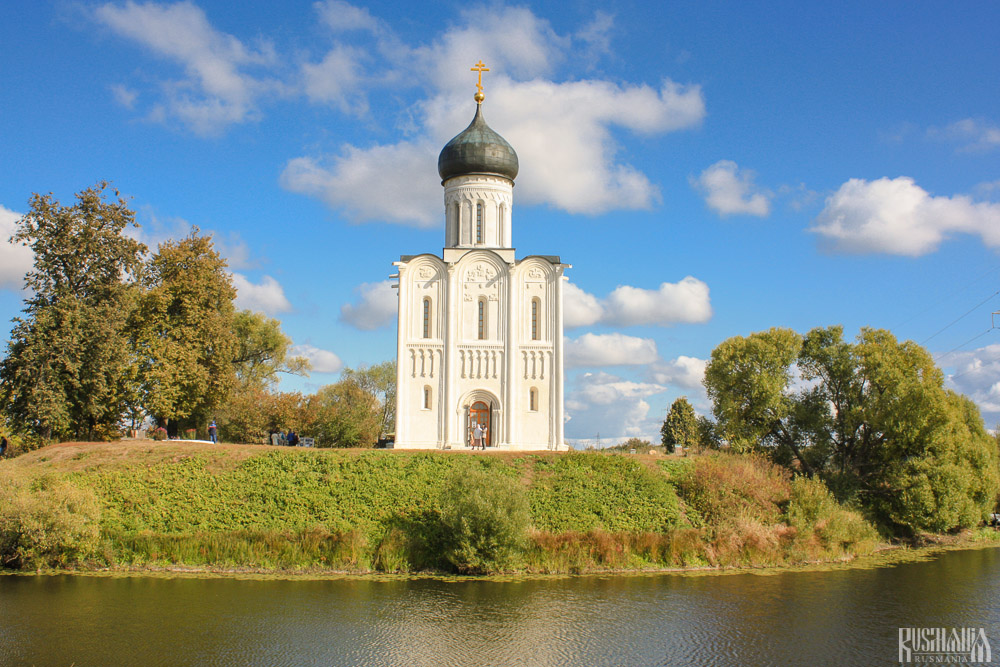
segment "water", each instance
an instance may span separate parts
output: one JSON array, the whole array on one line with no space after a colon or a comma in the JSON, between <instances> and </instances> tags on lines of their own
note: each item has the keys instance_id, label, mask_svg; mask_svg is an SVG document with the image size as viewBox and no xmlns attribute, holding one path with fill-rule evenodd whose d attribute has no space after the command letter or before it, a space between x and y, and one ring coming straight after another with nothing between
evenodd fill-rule
<instances>
[{"instance_id":1,"label":"water","mask_svg":"<svg viewBox=\"0 0 1000 667\"><path fill-rule=\"evenodd\" d=\"M1000 548L947 552L932 560L875 569L692 577L674 575L558 578L515 581L365 580L299 581L76 577L72 576L0 577L0 665L171 665L407 665L539 665L896 665L898 627L984 627L995 651L1000 651Z\"/></svg>"}]
</instances>

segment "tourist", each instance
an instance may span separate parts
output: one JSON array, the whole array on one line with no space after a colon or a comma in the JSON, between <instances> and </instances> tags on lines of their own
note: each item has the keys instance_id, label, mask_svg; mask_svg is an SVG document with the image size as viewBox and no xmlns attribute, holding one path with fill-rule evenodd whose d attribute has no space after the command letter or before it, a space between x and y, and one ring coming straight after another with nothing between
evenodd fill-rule
<instances>
[{"instance_id":1,"label":"tourist","mask_svg":"<svg viewBox=\"0 0 1000 667\"><path fill-rule=\"evenodd\" d=\"M485 451L486 447L488 428L485 424L482 427L481 450Z\"/></svg>"},{"instance_id":2,"label":"tourist","mask_svg":"<svg viewBox=\"0 0 1000 667\"><path fill-rule=\"evenodd\" d=\"M213 444L218 442L217 435L217 425L214 419L210 424L208 428L209 438Z\"/></svg>"},{"instance_id":3,"label":"tourist","mask_svg":"<svg viewBox=\"0 0 1000 667\"><path fill-rule=\"evenodd\" d=\"M290 446L295 446L299 443L299 438L295 432L290 429L287 436L287 444Z\"/></svg>"},{"instance_id":4,"label":"tourist","mask_svg":"<svg viewBox=\"0 0 1000 667\"><path fill-rule=\"evenodd\" d=\"M3 457L8 447L8 441L5 436L0 438L0 457Z\"/></svg>"},{"instance_id":5,"label":"tourist","mask_svg":"<svg viewBox=\"0 0 1000 667\"><path fill-rule=\"evenodd\" d=\"M473 432L473 444L472 449L475 450L482 446L484 431L483 426L477 422L474 427Z\"/></svg>"}]
</instances>

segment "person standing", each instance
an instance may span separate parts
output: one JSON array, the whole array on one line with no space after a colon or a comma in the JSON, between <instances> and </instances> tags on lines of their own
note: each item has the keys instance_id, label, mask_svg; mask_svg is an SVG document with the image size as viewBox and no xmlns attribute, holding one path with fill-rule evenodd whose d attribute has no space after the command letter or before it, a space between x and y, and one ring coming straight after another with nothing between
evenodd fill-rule
<instances>
[{"instance_id":1,"label":"person standing","mask_svg":"<svg viewBox=\"0 0 1000 667\"><path fill-rule=\"evenodd\" d=\"M473 430L473 444L472 449L475 450L482 446L484 430L482 425L477 421Z\"/></svg>"},{"instance_id":2,"label":"person standing","mask_svg":"<svg viewBox=\"0 0 1000 667\"><path fill-rule=\"evenodd\" d=\"M217 443L217 423L213 419L209 426L208 431L210 439L212 443Z\"/></svg>"},{"instance_id":3,"label":"person standing","mask_svg":"<svg viewBox=\"0 0 1000 667\"><path fill-rule=\"evenodd\" d=\"M9 444L7 438L4 436L0 438L0 457L3 457L7 449Z\"/></svg>"}]
</instances>

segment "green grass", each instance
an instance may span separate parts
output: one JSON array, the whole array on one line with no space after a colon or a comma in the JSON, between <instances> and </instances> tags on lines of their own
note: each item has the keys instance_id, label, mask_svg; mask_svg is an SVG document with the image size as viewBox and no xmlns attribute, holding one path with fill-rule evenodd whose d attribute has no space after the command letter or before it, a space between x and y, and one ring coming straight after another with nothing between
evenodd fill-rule
<instances>
[{"instance_id":1,"label":"green grass","mask_svg":"<svg viewBox=\"0 0 1000 667\"><path fill-rule=\"evenodd\" d=\"M850 557L855 541L871 540L862 521L817 492L808 497L812 505L793 504L794 516L788 517L790 482L772 465L745 457L709 456L681 460L591 452L474 455L442 452L316 450L170 443L59 444L1 463L0 472L22 482L44 476L74 486L92 498L101 540L89 553L74 551L70 560L84 567L194 567L255 570L442 571L452 567L442 555L448 542L445 516L461 516L463 509L443 493L445 481L466 474L488 484L523 486L529 516L527 536L520 553L505 561L508 571L567 572L714 565L776 565L814 557ZM67 565L65 554L50 562Z\"/></svg>"}]
</instances>

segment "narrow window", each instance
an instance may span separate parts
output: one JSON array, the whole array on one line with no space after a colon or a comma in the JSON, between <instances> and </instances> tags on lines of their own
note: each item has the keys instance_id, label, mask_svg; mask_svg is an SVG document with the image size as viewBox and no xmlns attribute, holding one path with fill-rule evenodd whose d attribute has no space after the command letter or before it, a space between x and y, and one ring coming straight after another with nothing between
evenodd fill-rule
<instances>
[{"instance_id":1,"label":"narrow window","mask_svg":"<svg viewBox=\"0 0 1000 667\"><path fill-rule=\"evenodd\" d=\"M530 411L538 411L538 392L537 388L531 387L529 394L529 407Z\"/></svg>"},{"instance_id":2,"label":"narrow window","mask_svg":"<svg viewBox=\"0 0 1000 667\"><path fill-rule=\"evenodd\" d=\"M540 302L538 298L533 298L531 302L531 340L539 340L539 312Z\"/></svg>"},{"instance_id":3,"label":"narrow window","mask_svg":"<svg viewBox=\"0 0 1000 667\"><path fill-rule=\"evenodd\" d=\"M483 205L478 202L476 210L476 244L483 244Z\"/></svg>"},{"instance_id":4,"label":"narrow window","mask_svg":"<svg viewBox=\"0 0 1000 667\"><path fill-rule=\"evenodd\" d=\"M422 337L426 339L431 337L431 302L430 298L425 298L423 301L423 332Z\"/></svg>"},{"instance_id":5,"label":"narrow window","mask_svg":"<svg viewBox=\"0 0 1000 667\"><path fill-rule=\"evenodd\" d=\"M478 340L486 340L486 303L485 299L480 299L478 302Z\"/></svg>"},{"instance_id":6,"label":"narrow window","mask_svg":"<svg viewBox=\"0 0 1000 667\"><path fill-rule=\"evenodd\" d=\"M431 398L432 398L430 386L424 386L423 404L423 408L427 410L431 410Z\"/></svg>"}]
</instances>

